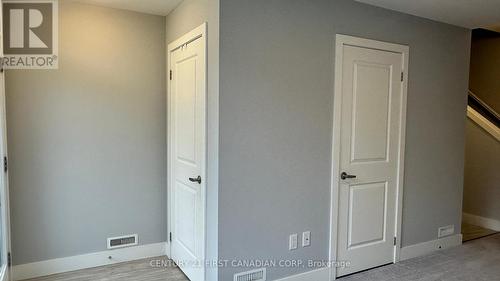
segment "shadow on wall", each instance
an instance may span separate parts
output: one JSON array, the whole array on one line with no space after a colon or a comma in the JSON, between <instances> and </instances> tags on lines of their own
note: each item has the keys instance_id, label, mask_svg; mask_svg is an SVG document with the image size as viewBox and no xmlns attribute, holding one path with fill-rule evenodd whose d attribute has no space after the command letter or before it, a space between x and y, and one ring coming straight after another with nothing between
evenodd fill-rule
<instances>
[{"instance_id":1,"label":"shadow on wall","mask_svg":"<svg viewBox=\"0 0 500 281\"><path fill-rule=\"evenodd\" d=\"M495 32L482 29L477 29L472 31L472 39L471 56L469 86L471 91L476 95L495 111L500 112L500 43L500 33Z\"/></svg>"}]
</instances>

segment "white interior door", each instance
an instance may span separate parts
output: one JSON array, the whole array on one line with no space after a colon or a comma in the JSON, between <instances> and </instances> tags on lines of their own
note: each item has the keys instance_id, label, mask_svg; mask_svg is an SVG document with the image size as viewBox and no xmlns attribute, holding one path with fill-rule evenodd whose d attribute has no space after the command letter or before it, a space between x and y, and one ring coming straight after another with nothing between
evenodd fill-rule
<instances>
[{"instance_id":1,"label":"white interior door","mask_svg":"<svg viewBox=\"0 0 500 281\"><path fill-rule=\"evenodd\" d=\"M5 80L5 75L3 70L0 74L0 161L2 162L0 176L0 281L5 281L10 280L10 230L9 195L8 181L7 162L7 139L6 116ZM0 58L3 58L3 36L2 25L0 24ZM0 23L2 22L2 5L0 5Z\"/></svg>"},{"instance_id":2,"label":"white interior door","mask_svg":"<svg viewBox=\"0 0 500 281\"><path fill-rule=\"evenodd\" d=\"M338 261L350 261L350 266L337 269L337 277L394 262L396 241L399 173L403 100L403 71L404 55L390 50L386 51L378 47L346 45L342 45L341 52L341 102L339 178L338 249L337 248Z\"/></svg>"},{"instance_id":3,"label":"white interior door","mask_svg":"<svg viewBox=\"0 0 500 281\"><path fill-rule=\"evenodd\" d=\"M10 227L9 204L8 174L7 171L7 151L6 128L6 120L4 80L4 75L3 71L0 75L0 153L2 164L2 170L0 173L0 280L5 281L10 280Z\"/></svg>"},{"instance_id":4,"label":"white interior door","mask_svg":"<svg viewBox=\"0 0 500 281\"><path fill-rule=\"evenodd\" d=\"M199 37L195 39L188 37L182 45L170 52L170 64L171 74L169 98L170 106L170 119L169 123L170 143L170 207L171 257L191 281L199 281L204 280L204 274L205 196L206 179L205 175L206 143L205 139L206 121L206 84L205 35Z\"/></svg>"}]
</instances>

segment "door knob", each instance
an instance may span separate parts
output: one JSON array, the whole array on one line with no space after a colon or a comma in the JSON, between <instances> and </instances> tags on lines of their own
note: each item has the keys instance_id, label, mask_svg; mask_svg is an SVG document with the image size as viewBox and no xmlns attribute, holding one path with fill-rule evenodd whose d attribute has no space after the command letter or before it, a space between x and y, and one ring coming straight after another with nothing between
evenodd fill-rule
<instances>
[{"instance_id":1,"label":"door knob","mask_svg":"<svg viewBox=\"0 0 500 281\"><path fill-rule=\"evenodd\" d=\"M196 177L198 178L189 178L189 181L194 182L198 182L198 184L201 184L201 176Z\"/></svg>"},{"instance_id":2,"label":"door knob","mask_svg":"<svg viewBox=\"0 0 500 281\"><path fill-rule=\"evenodd\" d=\"M350 175L345 172L342 172L341 175L341 179L344 180L349 179L356 178L356 175Z\"/></svg>"}]
</instances>

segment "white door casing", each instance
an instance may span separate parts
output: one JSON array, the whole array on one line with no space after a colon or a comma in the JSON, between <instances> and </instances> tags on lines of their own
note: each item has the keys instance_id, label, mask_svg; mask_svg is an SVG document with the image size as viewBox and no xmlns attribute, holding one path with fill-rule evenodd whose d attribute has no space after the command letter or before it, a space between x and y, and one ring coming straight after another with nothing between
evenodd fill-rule
<instances>
[{"instance_id":1,"label":"white door casing","mask_svg":"<svg viewBox=\"0 0 500 281\"><path fill-rule=\"evenodd\" d=\"M168 52L169 64L169 81L168 106L169 110L168 131L168 162L169 231L171 235L170 246L170 256L191 281L204 281L205 246L206 180L206 39L206 23L199 27L169 45Z\"/></svg>"},{"instance_id":2,"label":"white door casing","mask_svg":"<svg viewBox=\"0 0 500 281\"><path fill-rule=\"evenodd\" d=\"M338 34L336 53L334 132L333 144L332 203L332 230L331 254L332 260L349 261L349 266L337 268L332 275L337 277L397 261L400 247L404 147L406 104L406 75L409 49L405 46L346 36ZM343 172L356 178L340 178Z\"/></svg>"},{"instance_id":3,"label":"white door casing","mask_svg":"<svg viewBox=\"0 0 500 281\"><path fill-rule=\"evenodd\" d=\"M1 250L0 257L0 281L8 281L11 277L11 267L8 266L8 262L10 258L11 247L10 238L10 219L9 196L8 173L5 165L7 165L3 158L7 159L6 111L5 94L5 77L3 71L0 75L0 151L1 159L3 165L0 174L0 249Z\"/></svg>"},{"instance_id":4,"label":"white door casing","mask_svg":"<svg viewBox=\"0 0 500 281\"><path fill-rule=\"evenodd\" d=\"M0 158L2 162L2 170L0 173L0 251L0 281L6 281L11 280L11 268L8 264L10 257L11 248L10 235L10 220L9 193L8 172L5 166L3 166L8 164L3 160L7 158L7 137L6 114L5 78L5 73L1 70L0 77ZM3 59L3 29L0 24L0 59ZM0 22L1 22L3 13L2 12L2 5L0 5Z\"/></svg>"}]
</instances>

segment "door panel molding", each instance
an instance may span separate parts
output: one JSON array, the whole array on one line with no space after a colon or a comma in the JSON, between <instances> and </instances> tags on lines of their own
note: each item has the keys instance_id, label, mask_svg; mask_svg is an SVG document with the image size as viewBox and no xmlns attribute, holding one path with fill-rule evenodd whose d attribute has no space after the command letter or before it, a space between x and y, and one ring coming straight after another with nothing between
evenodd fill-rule
<instances>
[{"instance_id":1,"label":"door panel molding","mask_svg":"<svg viewBox=\"0 0 500 281\"><path fill-rule=\"evenodd\" d=\"M406 126L407 91L409 50L408 46L361 38L346 35L336 34L336 41L335 55L334 94L332 152L331 197L330 232L330 261L338 261L338 242L339 236L338 232L339 228L340 179L341 167L340 159L341 153L341 136L342 106L344 51L344 47L349 46L401 54L402 61L401 88L401 97L400 104L398 145L397 154L396 199L395 222L396 244L394 248L393 262L400 261L401 245L402 219L403 198L404 166ZM337 273L337 269L332 265L329 270L330 280L336 279ZM390 125L388 124L388 130L390 130ZM392 239L392 237L388 237L385 239ZM376 163L382 159L377 159Z\"/></svg>"}]
</instances>

